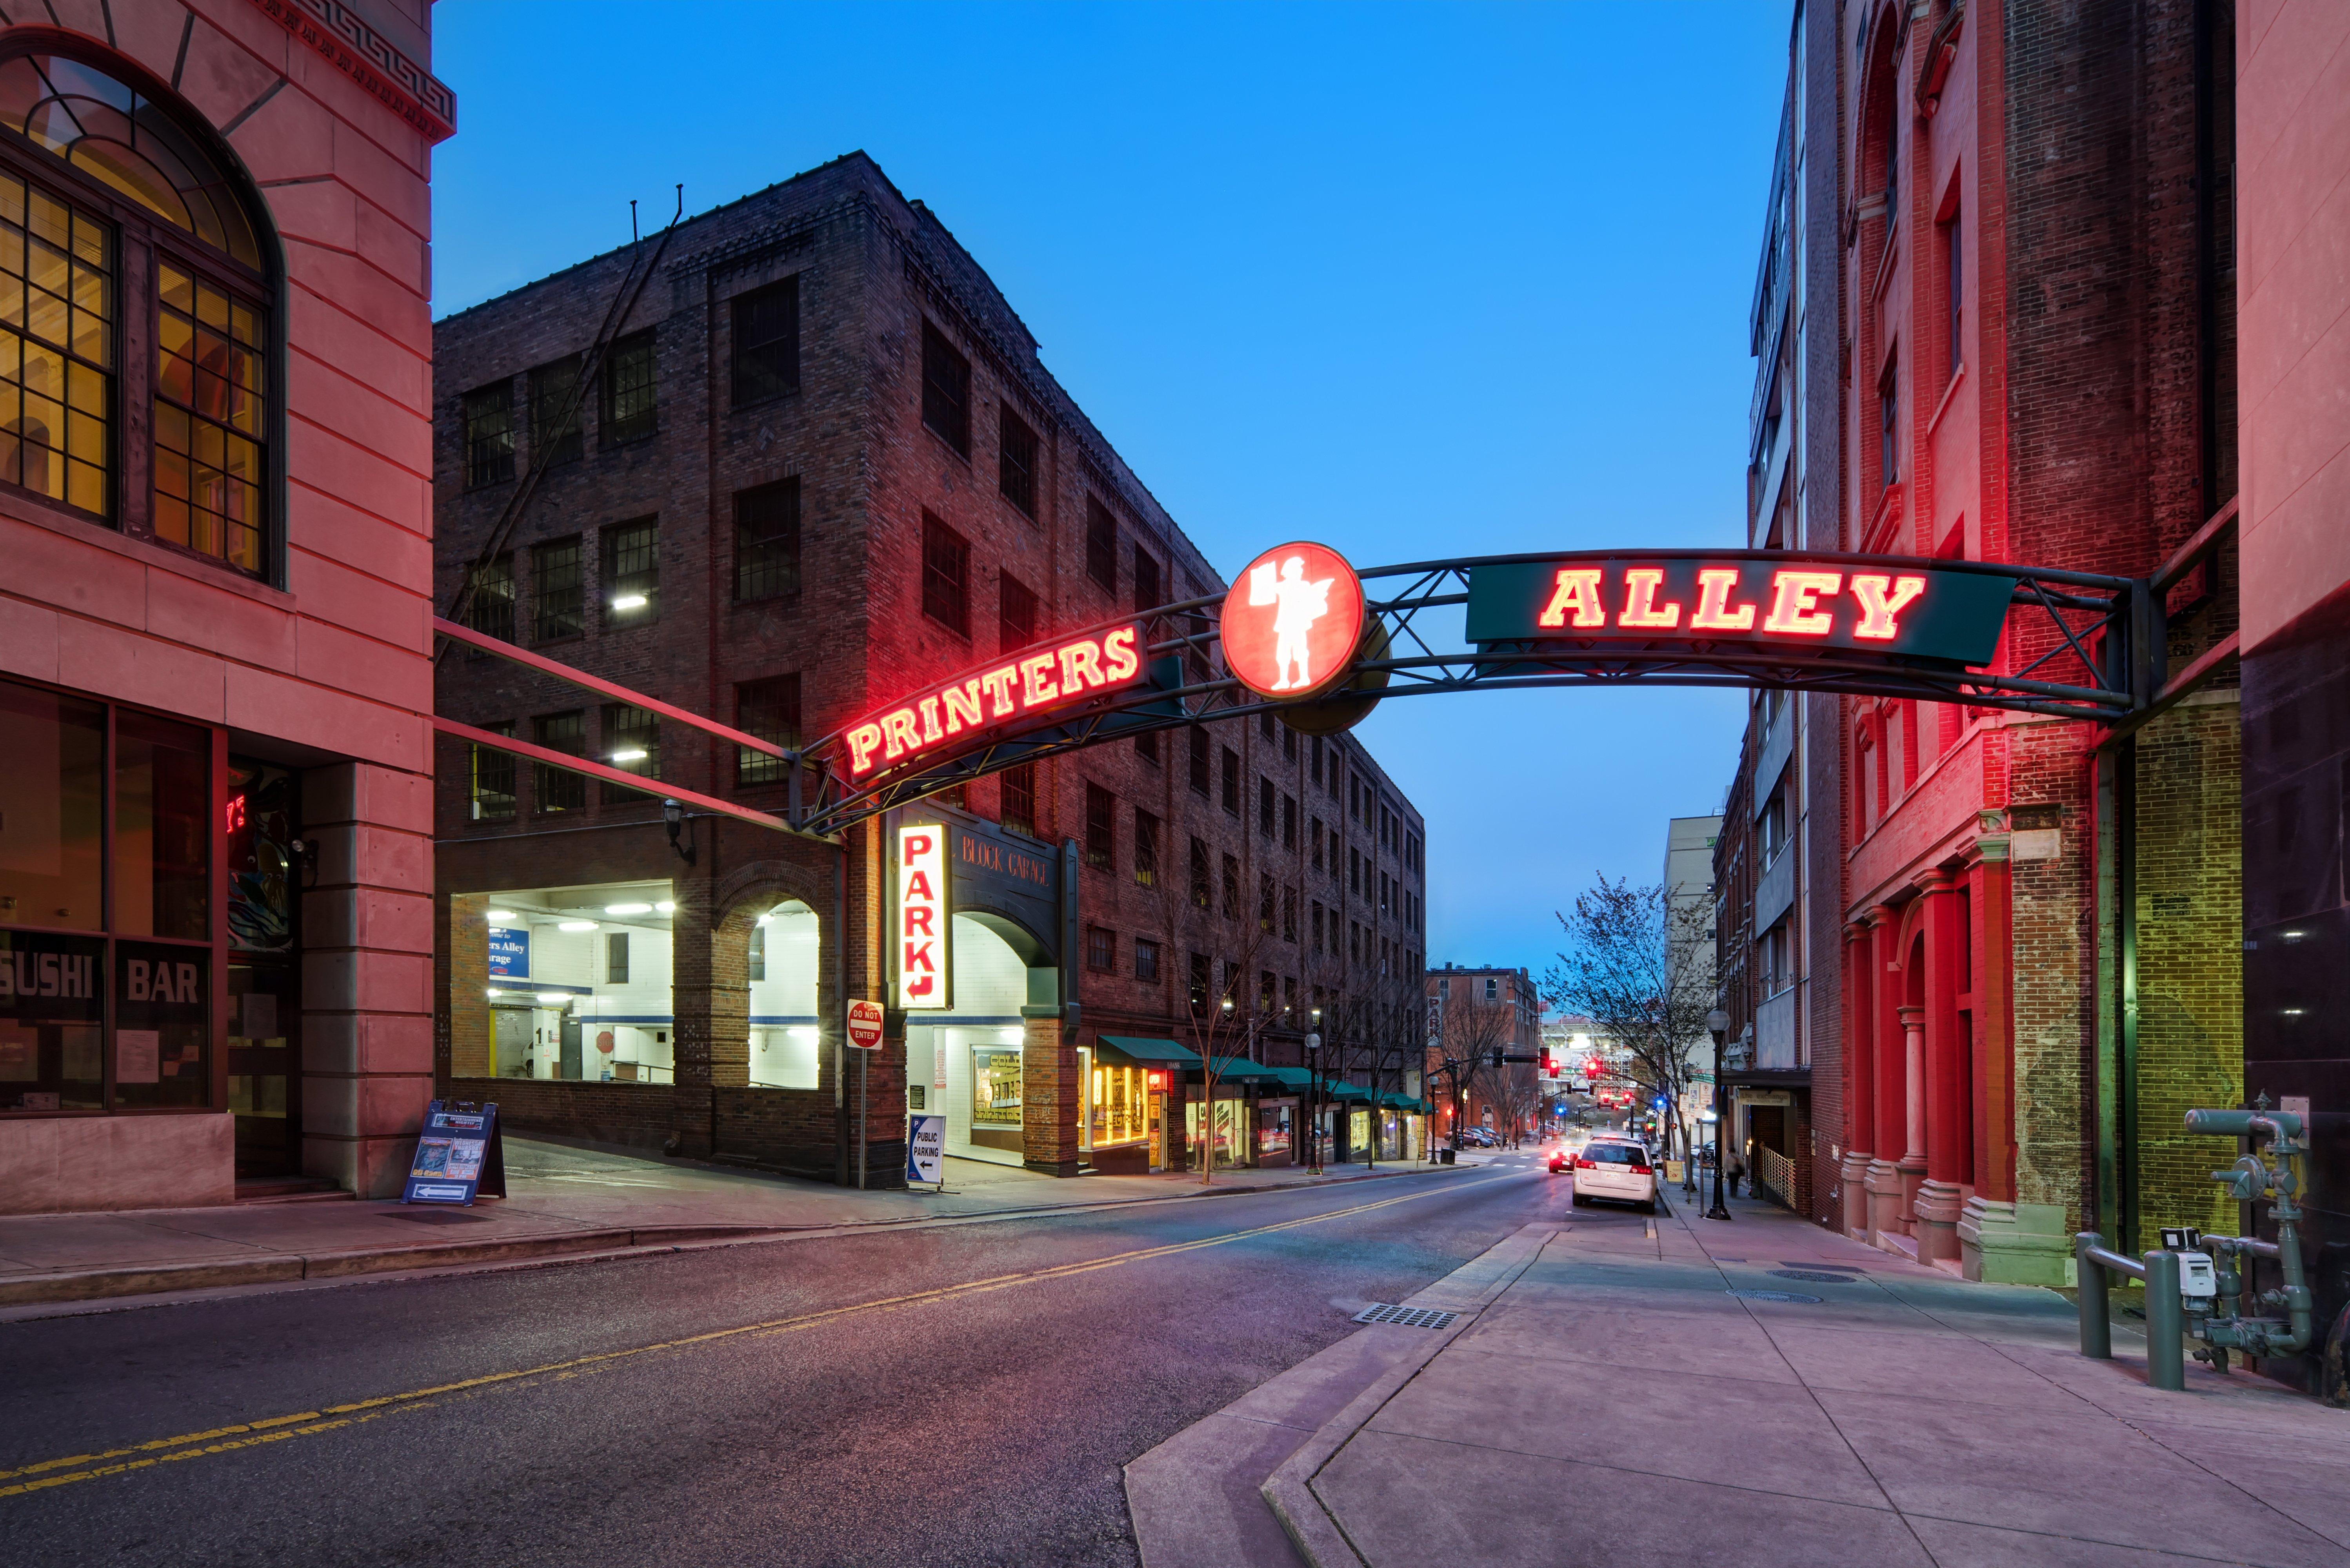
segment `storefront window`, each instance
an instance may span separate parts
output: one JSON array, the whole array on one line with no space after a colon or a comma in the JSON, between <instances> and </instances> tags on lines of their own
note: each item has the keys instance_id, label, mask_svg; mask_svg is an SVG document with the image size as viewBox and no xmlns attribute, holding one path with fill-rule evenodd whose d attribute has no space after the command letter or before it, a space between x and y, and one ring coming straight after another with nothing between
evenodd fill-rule
<instances>
[{"instance_id":1,"label":"storefront window","mask_svg":"<svg viewBox=\"0 0 2350 1568\"><path fill-rule=\"evenodd\" d=\"M753 1087L814 1089L820 1085L817 992L818 918L804 903L788 899L758 915L750 937L749 1082Z\"/></svg>"},{"instance_id":2,"label":"storefront window","mask_svg":"<svg viewBox=\"0 0 2350 1568\"><path fill-rule=\"evenodd\" d=\"M1147 1071L1133 1064L1097 1061L1087 1075L1085 1118L1087 1148L1139 1141L1147 1137Z\"/></svg>"},{"instance_id":3,"label":"storefront window","mask_svg":"<svg viewBox=\"0 0 2350 1568\"><path fill-rule=\"evenodd\" d=\"M1016 1047L976 1046L972 1047L972 1120L974 1127L1020 1128L1023 1123L1022 1102L1022 1052Z\"/></svg>"},{"instance_id":4,"label":"storefront window","mask_svg":"<svg viewBox=\"0 0 2350 1568\"><path fill-rule=\"evenodd\" d=\"M1291 1150L1294 1106L1286 1104L1259 1107L1257 1141L1259 1157L1284 1154Z\"/></svg>"},{"instance_id":5,"label":"storefront window","mask_svg":"<svg viewBox=\"0 0 2350 1568\"><path fill-rule=\"evenodd\" d=\"M209 879L216 841L209 731L0 680L0 724L5 724L11 755L0 774L0 1114L203 1107L212 1105L211 1002L214 963ZM109 843L106 813L110 786L113 821Z\"/></svg>"}]
</instances>

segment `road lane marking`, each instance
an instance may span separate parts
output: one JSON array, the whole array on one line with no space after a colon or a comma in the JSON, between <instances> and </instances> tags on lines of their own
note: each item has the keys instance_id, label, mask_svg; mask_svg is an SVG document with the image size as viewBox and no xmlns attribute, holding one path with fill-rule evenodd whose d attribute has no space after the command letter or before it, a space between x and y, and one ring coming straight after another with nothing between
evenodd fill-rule
<instances>
[{"instance_id":1,"label":"road lane marking","mask_svg":"<svg viewBox=\"0 0 2350 1568\"><path fill-rule=\"evenodd\" d=\"M948 1300L1143 1262L1381 1210L1438 1192L1455 1191L1487 1179L1474 1177L1350 1207L1187 1241L743 1325L371 1397L28 1464L1 1470L0 1498L9 1498L176 1462L334 1431L400 1410L425 1407L443 1397L513 1386L538 1377L572 1376L659 1353L691 1349L731 1339L791 1334L858 1314Z\"/></svg>"}]
</instances>

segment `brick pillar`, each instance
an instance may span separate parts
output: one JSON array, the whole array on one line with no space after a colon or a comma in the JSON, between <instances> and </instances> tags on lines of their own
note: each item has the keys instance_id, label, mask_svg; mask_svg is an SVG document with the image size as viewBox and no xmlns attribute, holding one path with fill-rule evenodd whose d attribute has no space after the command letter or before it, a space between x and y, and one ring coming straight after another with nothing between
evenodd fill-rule
<instances>
[{"instance_id":1,"label":"brick pillar","mask_svg":"<svg viewBox=\"0 0 2350 1568\"><path fill-rule=\"evenodd\" d=\"M1842 1139L1845 1145L1838 1168L1840 1219L1844 1232L1854 1241L1865 1239L1868 1231L1866 1183L1875 1141L1872 957L1874 916L1846 927L1845 973L1850 999L1842 1053L1845 1085Z\"/></svg>"},{"instance_id":2,"label":"brick pillar","mask_svg":"<svg viewBox=\"0 0 2350 1568\"><path fill-rule=\"evenodd\" d=\"M488 894L450 895L442 916L446 925L448 947L448 1073L451 1079L494 1076L493 1019L488 997L487 925Z\"/></svg>"},{"instance_id":3,"label":"brick pillar","mask_svg":"<svg viewBox=\"0 0 2350 1568\"><path fill-rule=\"evenodd\" d=\"M1023 1087L1024 1163L1031 1168L1070 1177L1077 1173L1079 1163L1077 1113L1079 1098L1078 1067L1074 1041L1067 1037L1057 1008L1024 1008Z\"/></svg>"},{"instance_id":4,"label":"brick pillar","mask_svg":"<svg viewBox=\"0 0 2350 1568\"><path fill-rule=\"evenodd\" d=\"M432 782L429 776L355 763L306 771L302 777L302 832L319 845L317 879L301 894L303 1168L331 1179L365 1199L397 1195L403 1182L424 1107L433 1094Z\"/></svg>"},{"instance_id":5,"label":"brick pillar","mask_svg":"<svg viewBox=\"0 0 2350 1568\"><path fill-rule=\"evenodd\" d=\"M672 882L671 966L673 1034L672 1129L681 1143L678 1151L691 1158L706 1158L715 1151L713 1067L720 1023L715 1015L725 1003L718 981L711 891L707 882L681 877ZM747 1033L743 1033L742 1046L747 1053Z\"/></svg>"},{"instance_id":6,"label":"brick pillar","mask_svg":"<svg viewBox=\"0 0 2350 1568\"><path fill-rule=\"evenodd\" d=\"M1925 967L1920 1044L1923 1054L1926 1171L1915 1201L1920 1262L1956 1261L1960 1253L1956 1227L1963 1208L1967 1155L1964 1140L1963 1098L1969 1092L1957 1006L1958 944L1967 937L1959 928L1959 903L1950 877L1938 873L1921 882Z\"/></svg>"},{"instance_id":7,"label":"brick pillar","mask_svg":"<svg viewBox=\"0 0 2350 1568\"><path fill-rule=\"evenodd\" d=\"M1981 1084L1981 1112L1976 1179L1979 1194L1987 1199L2011 1202L2016 1198L2015 1067L2011 1023L2012 957L2009 842L2004 833L1980 837L1977 845L1981 855L1977 898L1981 932L1982 961L1975 977L1976 1049Z\"/></svg>"}]
</instances>

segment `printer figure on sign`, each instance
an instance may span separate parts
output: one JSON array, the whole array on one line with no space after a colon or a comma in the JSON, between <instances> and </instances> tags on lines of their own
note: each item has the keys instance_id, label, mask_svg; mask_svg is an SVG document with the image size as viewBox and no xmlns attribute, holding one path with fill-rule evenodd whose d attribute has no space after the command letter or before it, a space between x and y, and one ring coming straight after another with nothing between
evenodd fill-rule
<instances>
[{"instance_id":1,"label":"printer figure on sign","mask_svg":"<svg viewBox=\"0 0 2350 1568\"><path fill-rule=\"evenodd\" d=\"M1274 563L1267 562L1251 568L1249 603L1252 607L1274 606L1275 661L1278 676L1273 690L1305 690L1314 685L1308 634L1315 623L1328 612L1328 597L1334 579L1305 580L1304 557L1293 556L1280 564L1277 577Z\"/></svg>"}]
</instances>

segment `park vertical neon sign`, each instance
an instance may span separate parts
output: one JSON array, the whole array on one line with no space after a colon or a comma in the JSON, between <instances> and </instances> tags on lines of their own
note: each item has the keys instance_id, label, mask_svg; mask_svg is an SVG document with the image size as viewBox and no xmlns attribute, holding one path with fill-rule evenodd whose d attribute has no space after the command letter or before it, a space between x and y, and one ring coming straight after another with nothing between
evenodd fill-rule
<instances>
[{"instance_id":1,"label":"park vertical neon sign","mask_svg":"<svg viewBox=\"0 0 2350 1568\"><path fill-rule=\"evenodd\" d=\"M948 904L946 826L935 823L907 823L898 828L894 851L896 903L895 920L897 1006L903 1011L940 1011L949 1007L951 910Z\"/></svg>"}]
</instances>

